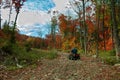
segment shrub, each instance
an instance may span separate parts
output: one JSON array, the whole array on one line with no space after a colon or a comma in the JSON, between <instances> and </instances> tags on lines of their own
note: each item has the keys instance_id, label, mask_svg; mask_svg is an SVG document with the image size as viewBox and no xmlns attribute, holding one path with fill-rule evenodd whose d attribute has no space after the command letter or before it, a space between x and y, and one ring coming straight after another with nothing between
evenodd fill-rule
<instances>
[{"instance_id":1,"label":"shrub","mask_svg":"<svg viewBox=\"0 0 120 80\"><path fill-rule=\"evenodd\" d=\"M13 51L12 46L12 44L7 41L3 43L5 44L1 47L2 51L8 54L12 54L12 49Z\"/></svg>"},{"instance_id":2,"label":"shrub","mask_svg":"<svg viewBox=\"0 0 120 80\"><path fill-rule=\"evenodd\" d=\"M116 58L115 54L115 50L112 50L108 51L101 51L99 55L104 61L106 64L113 65L120 62L120 61L117 61Z\"/></svg>"},{"instance_id":3,"label":"shrub","mask_svg":"<svg viewBox=\"0 0 120 80\"><path fill-rule=\"evenodd\" d=\"M31 43L30 42L26 42L25 45L25 47L27 52L31 51Z\"/></svg>"},{"instance_id":4,"label":"shrub","mask_svg":"<svg viewBox=\"0 0 120 80\"><path fill-rule=\"evenodd\" d=\"M2 47L1 49L6 53L10 55L14 55L20 52L21 52L22 48L23 47L18 46L20 45L10 43L9 41L6 41Z\"/></svg>"},{"instance_id":5,"label":"shrub","mask_svg":"<svg viewBox=\"0 0 120 80\"><path fill-rule=\"evenodd\" d=\"M111 56L116 56L116 51L115 50L111 50L109 51L110 55Z\"/></svg>"},{"instance_id":6,"label":"shrub","mask_svg":"<svg viewBox=\"0 0 120 80\"><path fill-rule=\"evenodd\" d=\"M12 56L9 56L5 59L4 64L4 65L9 66L9 65L14 66L16 65L16 61L15 60Z\"/></svg>"},{"instance_id":7,"label":"shrub","mask_svg":"<svg viewBox=\"0 0 120 80\"><path fill-rule=\"evenodd\" d=\"M105 59L105 63L111 65L113 65L117 63L116 57L114 56L110 56L112 57L108 57Z\"/></svg>"},{"instance_id":8,"label":"shrub","mask_svg":"<svg viewBox=\"0 0 120 80\"><path fill-rule=\"evenodd\" d=\"M31 51L27 52L25 47L22 47L14 44L13 46L12 44L11 50L12 54L7 56L7 57L3 62L3 64L9 67L10 65L11 69L10 67L11 70L13 65L13 67L13 68L17 69L14 67L15 65L17 68L17 64L18 64L24 67L25 66L36 64L36 62L42 59L42 58L53 59L57 57L57 51L55 50L49 50L51 51L36 49L32 49Z\"/></svg>"},{"instance_id":9,"label":"shrub","mask_svg":"<svg viewBox=\"0 0 120 80\"><path fill-rule=\"evenodd\" d=\"M11 32L11 28L12 30L11 25L10 27L6 21L3 25L3 29L2 29L5 34L9 35Z\"/></svg>"}]
</instances>

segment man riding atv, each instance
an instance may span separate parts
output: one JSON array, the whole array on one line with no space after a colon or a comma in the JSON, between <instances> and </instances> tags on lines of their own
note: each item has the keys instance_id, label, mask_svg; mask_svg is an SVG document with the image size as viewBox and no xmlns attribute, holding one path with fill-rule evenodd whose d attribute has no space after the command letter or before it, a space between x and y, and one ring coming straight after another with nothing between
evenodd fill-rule
<instances>
[{"instance_id":1,"label":"man riding atv","mask_svg":"<svg viewBox=\"0 0 120 80\"><path fill-rule=\"evenodd\" d=\"M71 51L71 55L70 53L69 58L71 60L75 60L80 59L80 57L78 53L77 54L78 50L75 48L74 47Z\"/></svg>"}]
</instances>

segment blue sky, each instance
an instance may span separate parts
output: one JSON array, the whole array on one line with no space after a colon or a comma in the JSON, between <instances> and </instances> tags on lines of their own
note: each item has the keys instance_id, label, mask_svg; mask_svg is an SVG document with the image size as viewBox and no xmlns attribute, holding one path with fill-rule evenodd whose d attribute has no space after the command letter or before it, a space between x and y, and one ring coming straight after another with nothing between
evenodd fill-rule
<instances>
[{"instance_id":1,"label":"blue sky","mask_svg":"<svg viewBox=\"0 0 120 80\"><path fill-rule=\"evenodd\" d=\"M35 1L31 0L27 0L24 4L23 9L21 9L27 13L30 12L28 13L32 12L33 14L34 15L30 14L28 14L34 16L30 18L33 18L31 19L42 18L49 18L47 17L43 17L48 14L45 14L50 10L55 7L55 3L51 0L33 0ZM39 22L34 22L35 20L33 22L35 23L20 26L19 28L20 30L21 28L20 33L32 36L37 36L44 37L46 33L47 35L49 32L49 28L48 28L50 25L49 20L39 20L42 22L37 21ZM28 20L30 20L29 18Z\"/></svg>"},{"instance_id":2,"label":"blue sky","mask_svg":"<svg viewBox=\"0 0 120 80\"><path fill-rule=\"evenodd\" d=\"M21 11L20 12L18 17L17 24L18 26L17 27L22 35L23 34L24 34L32 36L41 36L40 34L42 33L43 34L42 37L46 36L44 35L50 33L50 19L51 15L47 13L50 10L57 10L62 13L63 12L64 12L66 5L68 1L69 0L27 0L24 4L24 6L23 6ZM2 18L6 20L8 20L9 9L2 9ZM15 13L16 14L14 10L13 9L12 13L11 17L12 15L11 21L14 21L15 17Z\"/></svg>"},{"instance_id":3,"label":"blue sky","mask_svg":"<svg viewBox=\"0 0 120 80\"><path fill-rule=\"evenodd\" d=\"M24 9L29 10L36 10L47 11L52 8L55 7L55 3L51 0L27 0L24 4Z\"/></svg>"}]
</instances>

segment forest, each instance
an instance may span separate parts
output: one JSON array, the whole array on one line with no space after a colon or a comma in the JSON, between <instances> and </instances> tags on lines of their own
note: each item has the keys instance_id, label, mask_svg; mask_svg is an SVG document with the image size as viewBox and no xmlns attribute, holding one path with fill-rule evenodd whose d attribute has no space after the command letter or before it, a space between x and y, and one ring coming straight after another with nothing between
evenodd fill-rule
<instances>
[{"instance_id":1,"label":"forest","mask_svg":"<svg viewBox=\"0 0 120 80\"><path fill-rule=\"evenodd\" d=\"M17 27L17 22L19 14L26 1L26 0L0 0L1 8L4 1L4 9L9 9L10 11L8 15L6 15L10 18L2 24L4 25L0 25L0 76L0 80L55 80L103 80L101 79L108 80L119 80L120 78L120 23L120 0L69 0L69 2L68 7L66 7L68 11L64 14L56 10L57 11L48 11L48 14L53 14L50 21L50 33L45 35L45 37L39 37L29 36L22 34L19 33L19 29ZM69 60L68 59L68 55L69 55L72 48L76 47L77 49L81 59L76 62ZM72 72L74 71L72 67L66 67L67 65L69 66L73 66L69 64L74 64L74 67L79 67L82 72L83 69L83 72L79 73L79 72L72 76ZM44 70L44 69L48 69L47 68L52 70L52 68L56 68L56 73L55 74L54 69L50 74L43 78L40 76L44 76L42 74L42 69L43 69L43 74L49 73L48 70ZM16 13L14 21L11 25L12 10L15 10ZM58 71L57 70L57 69L62 70L64 71L68 69L68 71L71 76L67 76L67 70L64 74L62 71ZM35 74L34 77L29 78L32 73ZM99 67L103 70L97 72L98 67ZM0 14L0 24L2 20L1 13ZM60 64L61 68L57 66L59 62L61 60ZM57 72L59 76L58 76L54 78L53 76L57 75ZM93 73L89 70L91 70L95 71ZM30 72L26 73L24 71L28 71ZM75 13L72 16L71 13ZM76 71L79 68L75 68ZM34 72L30 71L31 70L36 71ZM41 72L38 72L38 70L41 70ZM94 73L96 75L90 75ZM67 63L62 63L65 61ZM92 63L94 63L95 61L96 65ZM20 72L22 76L20 77ZM103 65L107 65L108 66L103 66ZM81 73L84 73L83 76ZM81 78L79 75L81 74ZM38 33L41 34L42 36L42 33ZM17 78L19 77L22 79ZM63 69L66 68L65 70ZM11 77L14 76L16 77ZM79 77L74 77L77 76Z\"/></svg>"}]
</instances>

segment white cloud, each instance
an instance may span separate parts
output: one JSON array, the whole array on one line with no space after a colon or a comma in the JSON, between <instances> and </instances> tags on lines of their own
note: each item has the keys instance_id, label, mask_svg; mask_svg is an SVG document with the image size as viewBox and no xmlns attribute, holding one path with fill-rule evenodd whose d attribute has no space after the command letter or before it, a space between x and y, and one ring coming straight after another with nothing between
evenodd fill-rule
<instances>
[{"instance_id":1,"label":"white cloud","mask_svg":"<svg viewBox=\"0 0 120 80\"><path fill-rule=\"evenodd\" d=\"M37 23L44 24L49 21L49 15L46 13L42 11L35 12L33 11L24 11L20 12L20 13L18 17L17 24L20 26L29 24L30 25ZM6 20L8 20L9 9L8 11L8 9L4 9L3 11L2 9L2 18ZM13 11L11 17L11 21L14 21L16 13L17 12Z\"/></svg>"},{"instance_id":2,"label":"white cloud","mask_svg":"<svg viewBox=\"0 0 120 80\"><path fill-rule=\"evenodd\" d=\"M27 24L31 25L36 23L45 24L47 22L48 22L49 15L44 12L40 11L41 12L24 12L20 13L18 22L19 26L20 24L24 25Z\"/></svg>"},{"instance_id":3,"label":"white cloud","mask_svg":"<svg viewBox=\"0 0 120 80\"><path fill-rule=\"evenodd\" d=\"M49 15L44 11L21 11L18 17L17 25L18 24L20 26L25 25L29 25L27 24L32 25L36 23L44 24L50 20L50 15ZM65 9L66 3L69 1L67 0L53 0L56 6L53 8L59 11L63 11ZM8 20L9 10L10 9L2 9L2 17L6 20ZM16 13L17 12L13 11L11 17L12 15L11 21L14 21Z\"/></svg>"},{"instance_id":4,"label":"white cloud","mask_svg":"<svg viewBox=\"0 0 120 80\"><path fill-rule=\"evenodd\" d=\"M54 9L58 10L59 11L64 11L67 3L68 3L69 0L53 0L53 1L55 4L56 5Z\"/></svg>"}]
</instances>

